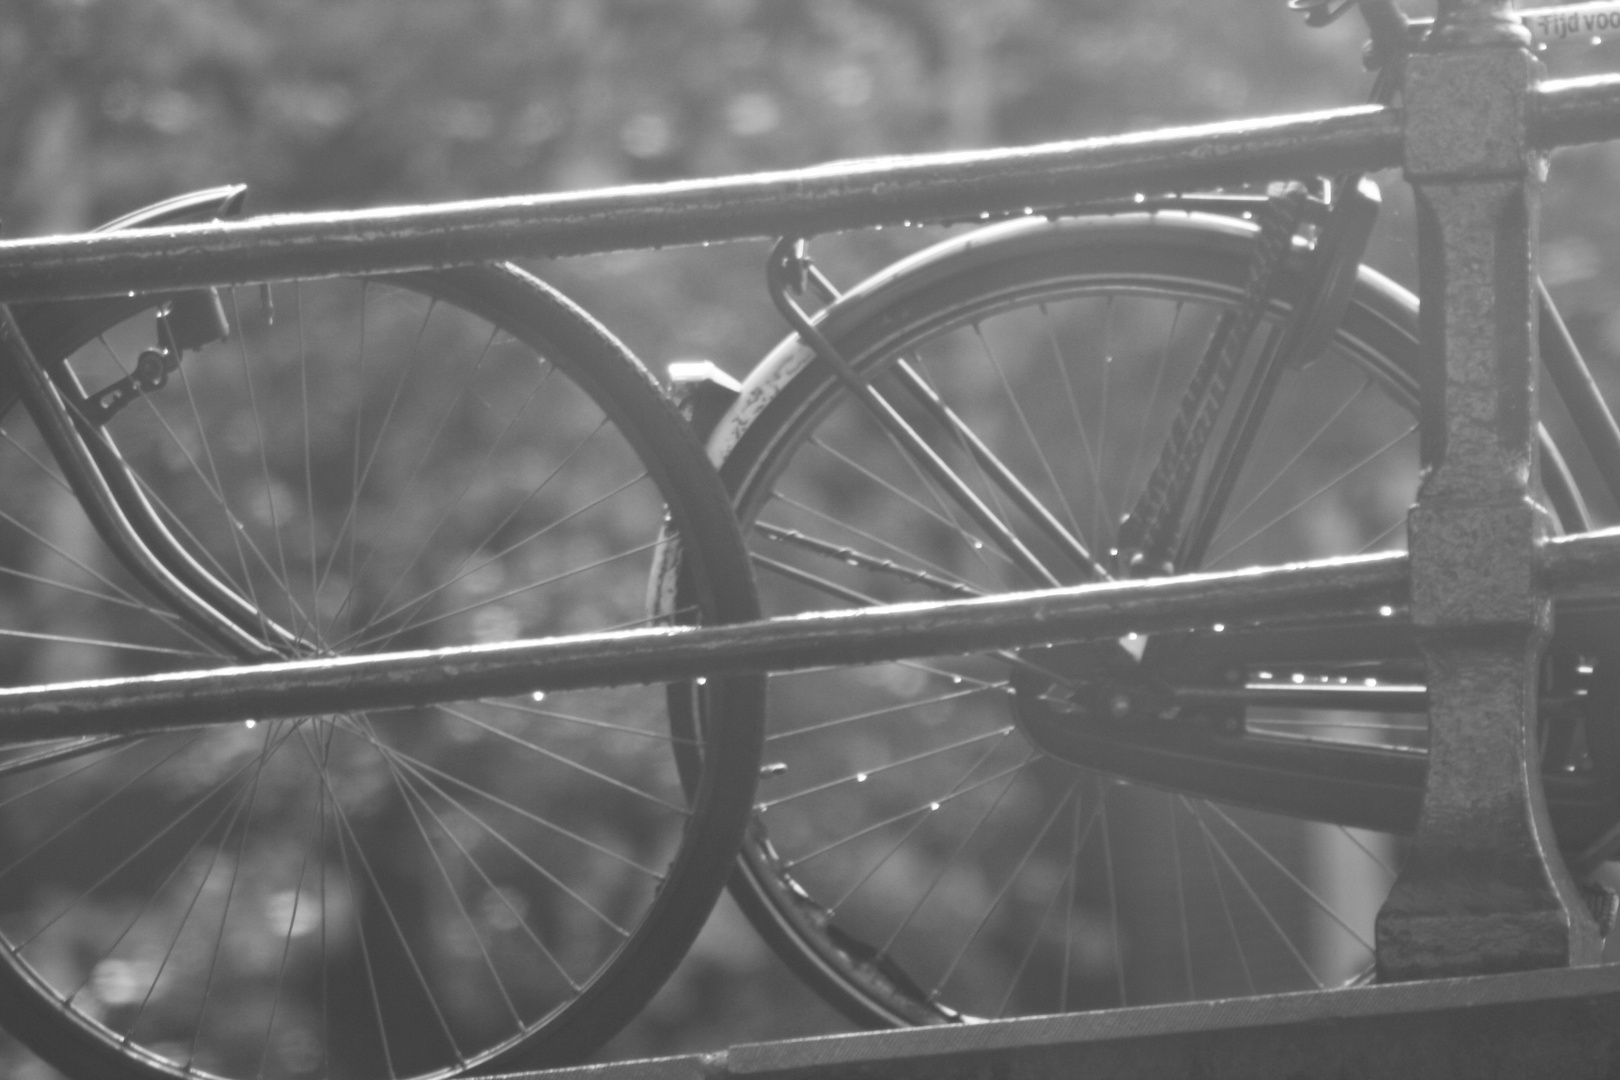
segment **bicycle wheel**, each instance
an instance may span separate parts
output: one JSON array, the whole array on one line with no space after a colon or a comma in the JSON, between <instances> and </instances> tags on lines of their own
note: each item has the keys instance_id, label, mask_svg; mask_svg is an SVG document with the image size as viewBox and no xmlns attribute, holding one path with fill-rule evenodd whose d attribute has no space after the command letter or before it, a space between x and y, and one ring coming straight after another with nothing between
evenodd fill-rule
<instances>
[{"instance_id":1,"label":"bicycle wheel","mask_svg":"<svg viewBox=\"0 0 1620 1080\"><path fill-rule=\"evenodd\" d=\"M724 881L751 802L763 681L742 678L679 690L703 698L708 723L682 739L668 732L664 687L632 687L222 726L160 736L13 747L0 758L0 1020L69 1076L406 1077L574 1061L599 1046L647 1001L684 954ZM669 542L697 558L685 608L657 620L728 621L755 616L755 597L726 499L698 445L644 370L595 322L533 278L512 268L474 268L377 280L318 281L224 292L230 336L186 354L166 385L130 401L90 437L111 487L156 554L275 656L322 656L534 637L647 624L650 572ZM95 532L21 407L10 410L0 439L0 589L8 684L217 665L214 628L150 600ZM157 342L152 309L123 301L25 313L25 332L60 386L93 402Z\"/></svg>"},{"instance_id":2,"label":"bicycle wheel","mask_svg":"<svg viewBox=\"0 0 1620 1080\"><path fill-rule=\"evenodd\" d=\"M1415 814L1422 772L1421 666L1411 640L1372 614L1370 626L1254 628L1171 638L785 674L772 678L759 802L732 888L748 914L792 966L850 1018L867 1025L922 1024L1339 985L1370 970L1372 923L1399 854L1389 833L1352 827ZM959 597L1095 580L1122 517L1134 505L1220 317L1241 299L1255 227L1243 221L1166 212L1000 226L940 245L858 287L826 312L819 326L947 468L928 465L913 441L876 421L805 346L791 339L757 367L709 443L748 534L767 615L868 603ZM1327 354L1284 373L1204 556L1181 570L1231 568L1400 547L1417 477L1415 300L1368 271ZM1376 751L1416 777L1395 799L1353 798L1341 813L1274 813L1276 796L1255 776L1194 799L1172 776L1198 781L1204 753L1245 744L1287 750L1330 743ZM1041 735L1056 730L1086 736L1091 750L1108 749L1124 732L1184 770L1129 776ZM1277 326L1278 300L1247 355L1251 365ZM1374 712L1345 701L1363 689L1382 695ZM1306 807L1316 785L1308 771L1292 779Z\"/></svg>"}]
</instances>

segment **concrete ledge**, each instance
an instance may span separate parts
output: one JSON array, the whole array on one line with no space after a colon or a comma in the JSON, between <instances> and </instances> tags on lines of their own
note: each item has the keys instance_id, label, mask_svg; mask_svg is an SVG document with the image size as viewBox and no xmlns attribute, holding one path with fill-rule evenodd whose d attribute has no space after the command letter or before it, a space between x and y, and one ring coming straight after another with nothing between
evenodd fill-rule
<instances>
[{"instance_id":1,"label":"concrete ledge","mask_svg":"<svg viewBox=\"0 0 1620 1080\"><path fill-rule=\"evenodd\" d=\"M1620 1078L1620 963L1597 966L1311 992L742 1045L720 1053L601 1065L526 1074L544 1080L1026 1080L1133 1078L1160 1080L1496 1080Z\"/></svg>"}]
</instances>

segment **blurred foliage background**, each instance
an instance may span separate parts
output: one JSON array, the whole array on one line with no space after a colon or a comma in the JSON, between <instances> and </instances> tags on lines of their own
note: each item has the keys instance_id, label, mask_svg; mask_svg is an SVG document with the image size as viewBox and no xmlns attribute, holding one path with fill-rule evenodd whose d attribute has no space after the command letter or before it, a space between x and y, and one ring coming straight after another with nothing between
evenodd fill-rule
<instances>
[{"instance_id":1,"label":"blurred foliage background","mask_svg":"<svg viewBox=\"0 0 1620 1080\"><path fill-rule=\"evenodd\" d=\"M8 237L75 230L179 191L233 180L251 184L250 210L318 209L570 189L802 165L853 156L1030 142L1354 103L1366 92L1355 19L1312 33L1277 0L390 0L12 0L0 8L0 211ZM708 357L740 377L783 331L763 291L762 244L540 263L535 269L601 316L656 371L677 358ZM679 974L604 1058L721 1048L727 1043L839 1030L844 1024L794 983L725 903ZM1619 219L1605 211L1620 152L1606 147L1571 152L1554 164L1546 200L1544 269L1602 381L1613 385L1620 311L1609 299L1620 270ZM939 234L934 231L890 232L822 241L820 258L847 283ZM1384 183L1393 208L1374 256L1389 272L1410 280L1412 258L1398 184ZM1598 51L1555 61L1554 74L1571 74L1609 59ZM6 1072L24 1076L26 1059L13 1050Z\"/></svg>"}]
</instances>

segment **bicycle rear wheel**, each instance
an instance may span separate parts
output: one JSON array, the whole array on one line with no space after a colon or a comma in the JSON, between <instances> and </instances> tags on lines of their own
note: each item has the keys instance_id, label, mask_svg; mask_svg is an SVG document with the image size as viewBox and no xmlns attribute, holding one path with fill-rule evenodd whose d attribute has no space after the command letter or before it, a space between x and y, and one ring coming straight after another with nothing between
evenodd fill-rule
<instances>
[{"instance_id":1,"label":"bicycle rear wheel","mask_svg":"<svg viewBox=\"0 0 1620 1080\"><path fill-rule=\"evenodd\" d=\"M703 698L708 722L678 739L667 730L664 687L634 687L232 725L147 738L22 746L0 756L0 1020L70 1076L405 1077L570 1062L594 1050L640 1009L680 960L719 891L747 813L757 766L759 679L669 689ZM129 402L92 437L105 476L157 556L276 656L323 656L546 636L670 621L736 621L758 610L724 494L683 422L624 348L569 302L514 268L471 268L378 280L306 282L225 292L230 337L186 355L165 386ZM10 410L0 439L0 586L7 683L201 668L219 662L215 628L152 601L99 539L21 408ZM152 309L120 299L64 317L47 306L26 313L24 330L60 387L92 394L128 375L137 354L155 344ZM646 585L665 543L698 560L683 610L649 615Z\"/></svg>"},{"instance_id":2,"label":"bicycle rear wheel","mask_svg":"<svg viewBox=\"0 0 1620 1080\"><path fill-rule=\"evenodd\" d=\"M1374 613L1369 625L1242 629L1168 639L786 674L771 679L763 784L732 892L783 957L833 1004L863 1025L922 1024L1338 985L1370 969L1373 918L1399 857L1393 836L1346 826L1415 814L1424 748L1420 663L1412 643ZM1241 300L1255 228L1246 222L1170 212L1007 225L942 244L861 285L826 311L819 326L956 476L955 492L906 440L881 427L803 343L790 339L758 367L710 442L748 534L767 615L856 604L969 596L1093 580L1144 484L1219 318ZM1401 547L1417 477L1415 300L1368 272L1326 356L1286 371L1204 557L1180 570L1233 568ZM1163 764L1179 758L1192 781L1215 748L1262 743L1283 750L1327 744L1373 750L1414 777L1395 811L1368 797L1309 823L1309 800L1288 806L1263 780L1222 787L1219 801L1189 796ZM1160 756L1130 778L1041 734L1071 732L1107 749L1128 729ZM1245 362L1253 365L1285 307L1277 300ZM1358 710L1345 699L1362 689L1382 694L1382 704ZM1218 427L1210 456L1230 434Z\"/></svg>"}]
</instances>

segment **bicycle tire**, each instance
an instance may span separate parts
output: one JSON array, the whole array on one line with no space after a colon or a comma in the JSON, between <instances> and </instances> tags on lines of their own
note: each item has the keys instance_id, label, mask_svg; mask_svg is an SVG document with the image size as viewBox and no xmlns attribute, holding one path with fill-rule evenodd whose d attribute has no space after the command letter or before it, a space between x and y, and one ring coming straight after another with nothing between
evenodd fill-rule
<instances>
[{"instance_id":1,"label":"bicycle tire","mask_svg":"<svg viewBox=\"0 0 1620 1080\"><path fill-rule=\"evenodd\" d=\"M1394 840L1215 804L1120 781L1056 758L1029 736L1028 709L1065 711L1105 724L1110 703L1081 684L1069 702L1035 704L1017 674L1046 664L1070 673L1108 671L1094 648L780 675L771 679L761 797L730 889L749 918L796 973L851 1020L868 1027L929 1024L1338 985L1370 971L1371 919L1393 875ZM939 244L860 285L821 313L819 329L1063 584L1089 580L1081 559L1035 522L957 430L907 389L896 360L905 361L1096 559L1107 560L1110 534L1140 488L1219 313L1240 301L1256 229L1250 222L1185 212L1007 223ZM892 434L881 430L808 346L790 337L755 369L709 442L749 538L766 613L999 592L1045 585L965 510ZM1289 441L1288 423L1261 429L1211 557L1192 569L1264 564L1398 546L1416 482L1416 299L1366 269L1328 355L1285 374L1269 416L1321 426ZM1420 724L1398 718L1214 707L1201 717L1181 708L1186 720L1421 749ZM1212 677L1278 683L1422 679L1410 639L1355 662L1244 661L1228 649ZM1580 507L1551 446L1543 459L1566 513ZM1354 863L1335 872L1320 865L1325 848ZM1333 888L1356 900L1353 913L1334 910ZM1269 334L1286 304L1276 299L1267 318ZM1113 451L1131 467L1110 471Z\"/></svg>"},{"instance_id":2,"label":"bicycle tire","mask_svg":"<svg viewBox=\"0 0 1620 1080\"><path fill-rule=\"evenodd\" d=\"M242 725L96 745L44 744L0 756L0 941L0 1021L49 1062L76 1078L223 1076L429 1077L574 1062L595 1050L640 1010L682 958L722 887L751 804L763 680L743 677L676 689L640 687ZM379 279L306 282L225 292L231 337L185 357L167 385L130 402L89 439L131 518L152 507L155 555L220 582L282 655L328 655L608 629L650 621L645 582L671 543L695 560L686 610L659 618L721 623L756 617L757 603L726 497L684 422L640 364L591 317L533 277L512 267L473 267ZM8 682L209 666L209 636L143 596L92 532L19 408L3 428L0 589L10 593ZM154 344L152 303L119 298L63 321L46 305L26 313L23 330L58 385L92 392L127 374L134 353ZM665 693L701 696L707 721L685 744L665 727Z\"/></svg>"}]
</instances>

